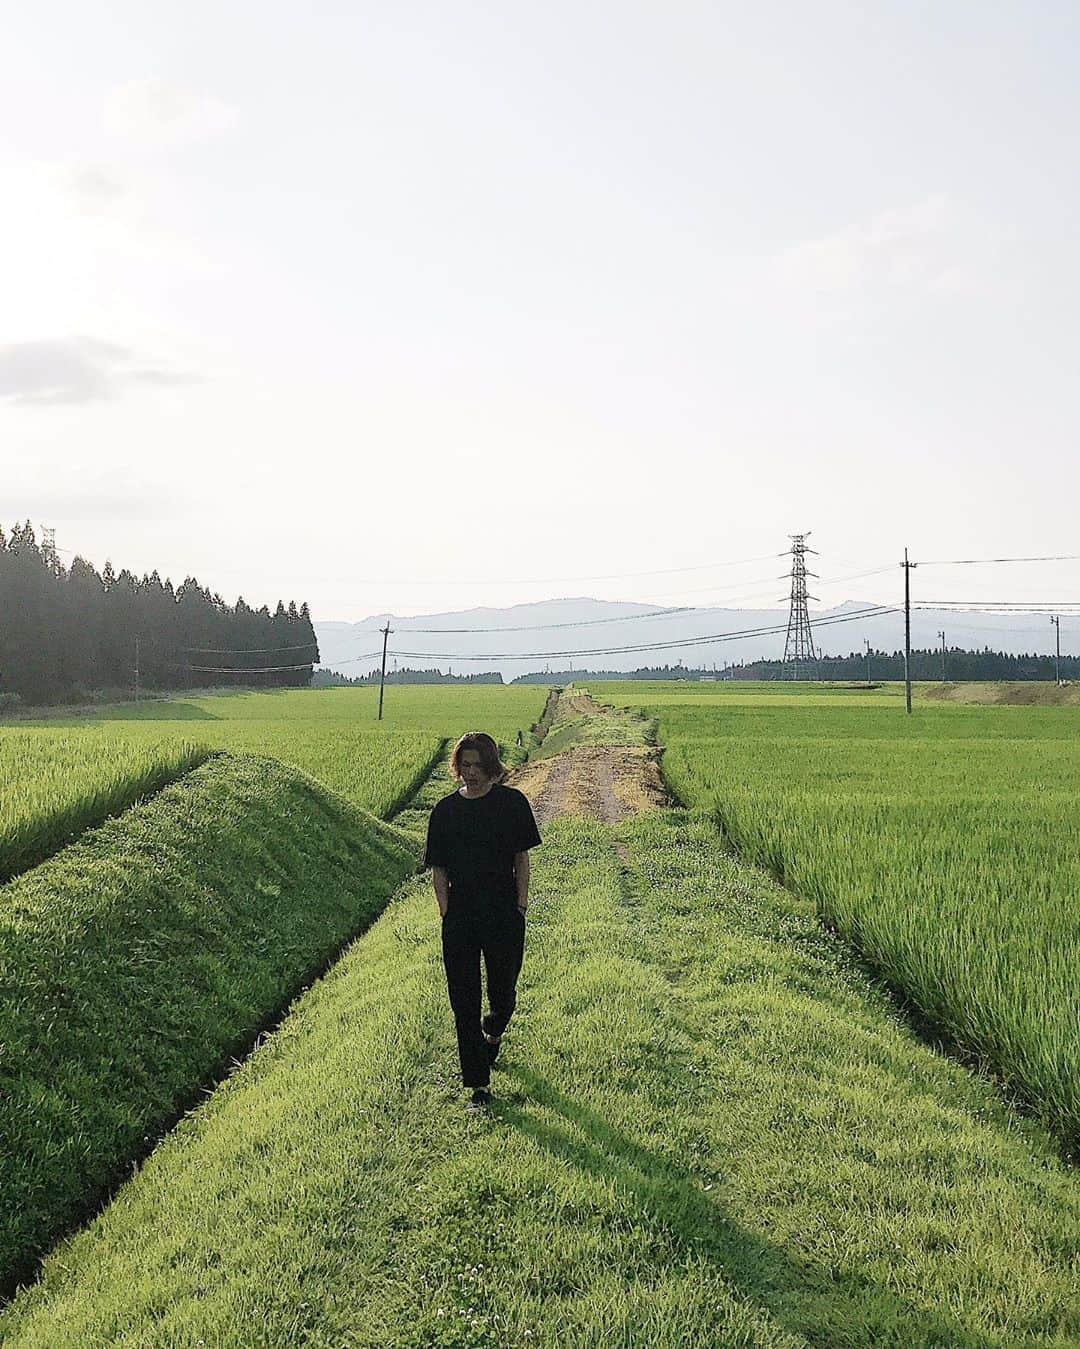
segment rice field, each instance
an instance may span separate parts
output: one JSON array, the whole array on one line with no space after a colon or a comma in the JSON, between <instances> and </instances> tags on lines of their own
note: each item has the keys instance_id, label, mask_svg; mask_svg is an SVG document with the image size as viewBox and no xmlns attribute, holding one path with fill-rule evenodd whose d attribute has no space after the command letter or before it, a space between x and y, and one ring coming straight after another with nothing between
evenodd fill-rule
<instances>
[{"instance_id":1,"label":"rice field","mask_svg":"<svg viewBox=\"0 0 1080 1349\"><path fill-rule=\"evenodd\" d=\"M427 732L453 738L469 730L485 730L504 745L512 745L519 728L525 732L542 713L547 694L546 687L535 685L510 686L488 685L390 685L385 691L382 721L378 720L378 688L373 686L250 692L222 692L204 696L121 704L101 708L89 717L71 718L75 721L138 721L235 722L346 723L365 733L390 736L405 732Z\"/></svg>"},{"instance_id":2,"label":"rice field","mask_svg":"<svg viewBox=\"0 0 1080 1349\"><path fill-rule=\"evenodd\" d=\"M488 728L512 750L543 711L547 690L469 690L447 699L438 688L395 690L394 721L376 722L371 698L295 692L120 706L95 715L0 730L0 879L27 872L4 887L0 909L0 962L11 997L0 1004L0 1060L8 1085L0 1115L0 1289L31 1270L37 1253L110 1188L124 1164L217 1067L226 1050L244 1045L261 1020L278 1009L329 953L371 920L416 859L417 841L370 818L394 814L427 778L451 737L474 727ZM182 777L139 811L124 808Z\"/></svg>"},{"instance_id":3,"label":"rice field","mask_svg":"<svg viewBox=\"0 0 1080 1349\"><path fill-rule=\"evenodd\" d=\"M210 749L188 737L158 736L151 740L134 740L95 728L88 731L0 729L0 881L4 881L42 860L79 834L177 778L206 759Z\"/></svg>"},{"instance_id":4,"label":"rice field","mask_svg":"<svg viewBox=\"0 0 1080 1349\"><path fill-rule=\"evenodd\" d=\"M961 708L925 705L909 718L891 699L869 706L821 706L795 693L786 705L731 701L713 685L689 696L680 687L622 685L593 688L603 700L638 706L658 719L666 780L682 801L711 811L743 855L767 866L815 905L932 1024L1033 1108L1073 1152L1080 1144L1080 712L1070 708Z\"/></svg>"},{"instance_id":5,"label":"rice field","mask_svg":"<svg viewBox=\"0 0 1080 1349\"><path fill-rule=\"evenodd\" d=\"M420 878L401 889L379 918L230 1077L176 1125L98 1217L47 1257L39 1280L0 1311L0 1341L14 1349L113 1344L165 1349L331 1346L562 1349L569 1346L925 1349L1076 1345L1080 1329L1074 1256L1080 1195L1043 1129L1015 1118L986 1081L939 1056L908 1033L843 944L822 934L811 907L726 850L708 818L673 810L639 816L612 830L584 818L552 822L538 857L519 1008L494 1073L497 1106L481 1113L463 1108L430 883Z\"/></svg>"},{"instance_id":6,"label":"rice field","mask_svg":"<svg viewBox=\"0 0 1080 1349\"><path fill-rule=\"evenodd\" d=\"M132 742L147 740L152 744L164 727L170 736L183 727L188 736L212 750L267 755L302 771L356 805L384 819L389 818L421 783L446 742L437 734L410 731L383 736L371 735L347 721L294 722L285 718L270 720L251 719L193 723L145 721L111 724L111 730Z\"/></svg>"},{"instance_id":7,"label":"rice field","mask_svg":"<svg viewBox=\"0 0 1080 1349\"><path fill-rule=\"evenodd\" d=\"M193 699L154 700L103 708L91 715L24 723L0 731L0 881L39 861L89 827L186 772L215 751L265 754L303 771L351 802L385 819L393 815L419 786L449 741L469 729L485 729L503 745L508 756L514 759L518 731L524 743L543 710L547 690L541 687L459 686L393 686L386 690L383 721L377 720L378 689L289 690L213 695Z\"/></svg>"},{"instance_id":8,"label":"rice field","mask_svg":"<svg viewBox=\"0 0 1080 1349\"><path fill-rule=\"evenodd\" d=\"M1076 1180L1057 1152L1076 1115L1075 990L1078 762L1068 710L923 706L908 719L894 693L629 685L592 690L658 718L668 780L695 809L646 813L612 828L579 818L545 826L519 1010L496 1068L496 1106L472 1116L463 1106L430 883L419 877L384 901L412 865L427 809L451 784L432 778L388 828L340 798L383 812L463 729L490 729L513 759L545 706L545 688L393 688L393 720L376 723L374 690L271 693L149 703L22 733L135 754L182 735L216 758L4 888L11 998L0 1006L12 1090L0 1115L0 1270L14 1299L0 1313L4 1344L247 1345L255 1337L274 1344L822 1344L914 1346L1076 1343ZM847 933L885 976L1035 1106L1058 1137L1011 1109L991 1083L923 1044L847 942L822 929L818 915ZM247 1054L261 1018L279 1014L325 955L358 931L358 939ZM622 742L628 716L585 729L590 743ZM713 822L718 816L745 856L733 856Z\"/></svg>"}]
</instances>

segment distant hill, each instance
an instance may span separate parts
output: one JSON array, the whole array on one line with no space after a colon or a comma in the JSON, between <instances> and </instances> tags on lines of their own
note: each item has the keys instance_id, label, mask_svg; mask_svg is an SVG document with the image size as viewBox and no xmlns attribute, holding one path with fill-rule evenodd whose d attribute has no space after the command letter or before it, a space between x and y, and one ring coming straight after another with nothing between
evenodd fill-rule
<instances>
[{"instance_id":1,"label":"distant hill","mask_svg":"<svg viewBox=\"0 0 1080 1349\"><path fill-rule=\"evenodd\" d=\"M499 670L507 681L528 672L580 668L623 670L664 663L709 667L783 657L788 607L765 609L698 608L690 611L644 604L575 597L496 608L485 607L402 618L378 613L356 623L315 622L322 666L352 676L379 666L382 642L379 629L390 620L388 670L395 659L400 666L452 668L456 674ZM918 609L912 614L912 642L915 647L936 647L938 630L945 629L948 644L976 650L985 647L1015 653L1051 650L1051 630L1045 614L953 613ZM815 641L821 654L838 655L861 649L865 637L878 650L896 650L903 646L903 612L858 616L871 602L849 601L836 607L810 612ZM692 639L772 628L782 630L707 642ZM618 651L619 647L639 647L660 644L652 651ZM480 655L496 657L483 661L465 658ZM681 640L691 643L682 647L670 647Z\"/></svg>"}]
</instances>

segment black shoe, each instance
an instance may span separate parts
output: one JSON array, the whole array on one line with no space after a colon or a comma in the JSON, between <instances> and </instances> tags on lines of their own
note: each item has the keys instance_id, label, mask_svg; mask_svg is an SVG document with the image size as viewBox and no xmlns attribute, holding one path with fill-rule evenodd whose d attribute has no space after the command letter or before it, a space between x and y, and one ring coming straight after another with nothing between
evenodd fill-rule
<instances>
[{"instance_id":1,"label":"black shoe","mask_svg":"<svg viewBox=\"0 0 1080 1349\"><path fill-rule=\"evenodd\" d=\"M490 1090L485 1088L478 1088L473 1091L471 1099L472 1104L478 1106L485 1106L491 1104L492 1098Z\"/></svg>"},{"instance_id":2,"label":"black shoe","mask_svg":"<svg viewBox=\"0 0 1080 1349\"><path fill-rule=\"evenodd\" d=\"M501 1046L501 1037L498 1041L486 1040L486 1044L488 1056L489 1066L493 1065L498 1056Z\"/></svg>"}]
</instances>

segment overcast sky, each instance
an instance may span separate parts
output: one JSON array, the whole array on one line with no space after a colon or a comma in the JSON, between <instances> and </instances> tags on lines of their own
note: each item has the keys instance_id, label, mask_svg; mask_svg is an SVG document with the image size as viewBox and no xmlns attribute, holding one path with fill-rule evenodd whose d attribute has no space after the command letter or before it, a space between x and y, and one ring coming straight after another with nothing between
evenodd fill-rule
<instances>
[{"instance_id":1,"label":"overcast sky","mask_svg":"<svg viewBox=\"0 0 1080 1349\"><path fill-rule=\"evenodd\" d=\"M903 547L918 559L1078 554L1080 6L1031 0L779 0L370 3L114 0L108 6L42 1L6 8L0 63L0 470L0 520L54 525L60 547L180 579L190 572L230 600L308 599L316 619L348 619L580 595L668 602L758 603L781 597L787 535L812 529L822 602L897 596ZM1080 563L924 569L915 582L925 598L1080 600Z\"/></svg>"}]
</instances>

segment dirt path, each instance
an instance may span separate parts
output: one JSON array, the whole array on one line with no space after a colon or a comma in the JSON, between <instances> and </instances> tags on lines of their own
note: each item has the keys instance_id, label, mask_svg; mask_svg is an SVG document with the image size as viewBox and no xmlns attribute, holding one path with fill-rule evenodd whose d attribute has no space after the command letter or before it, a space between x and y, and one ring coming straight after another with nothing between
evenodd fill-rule
<instances>
[{"instance_id":1,"label":"dirt path","mask_svg":"<svg viewBox=\"0 0 1080 1349\"><path fill-rule=\"evenodd\" d=\"M575 745L549 758L525 764L512 775L510 783L524 792L532 803L540 825L563 814L586 814L610 825L640 811L661 808L669 803L661 777L655 748L642 745ZM586 716L605 717L605 710L581 692L562 694L553 729L568 718Z\"/></svg>"}]
</instances>

